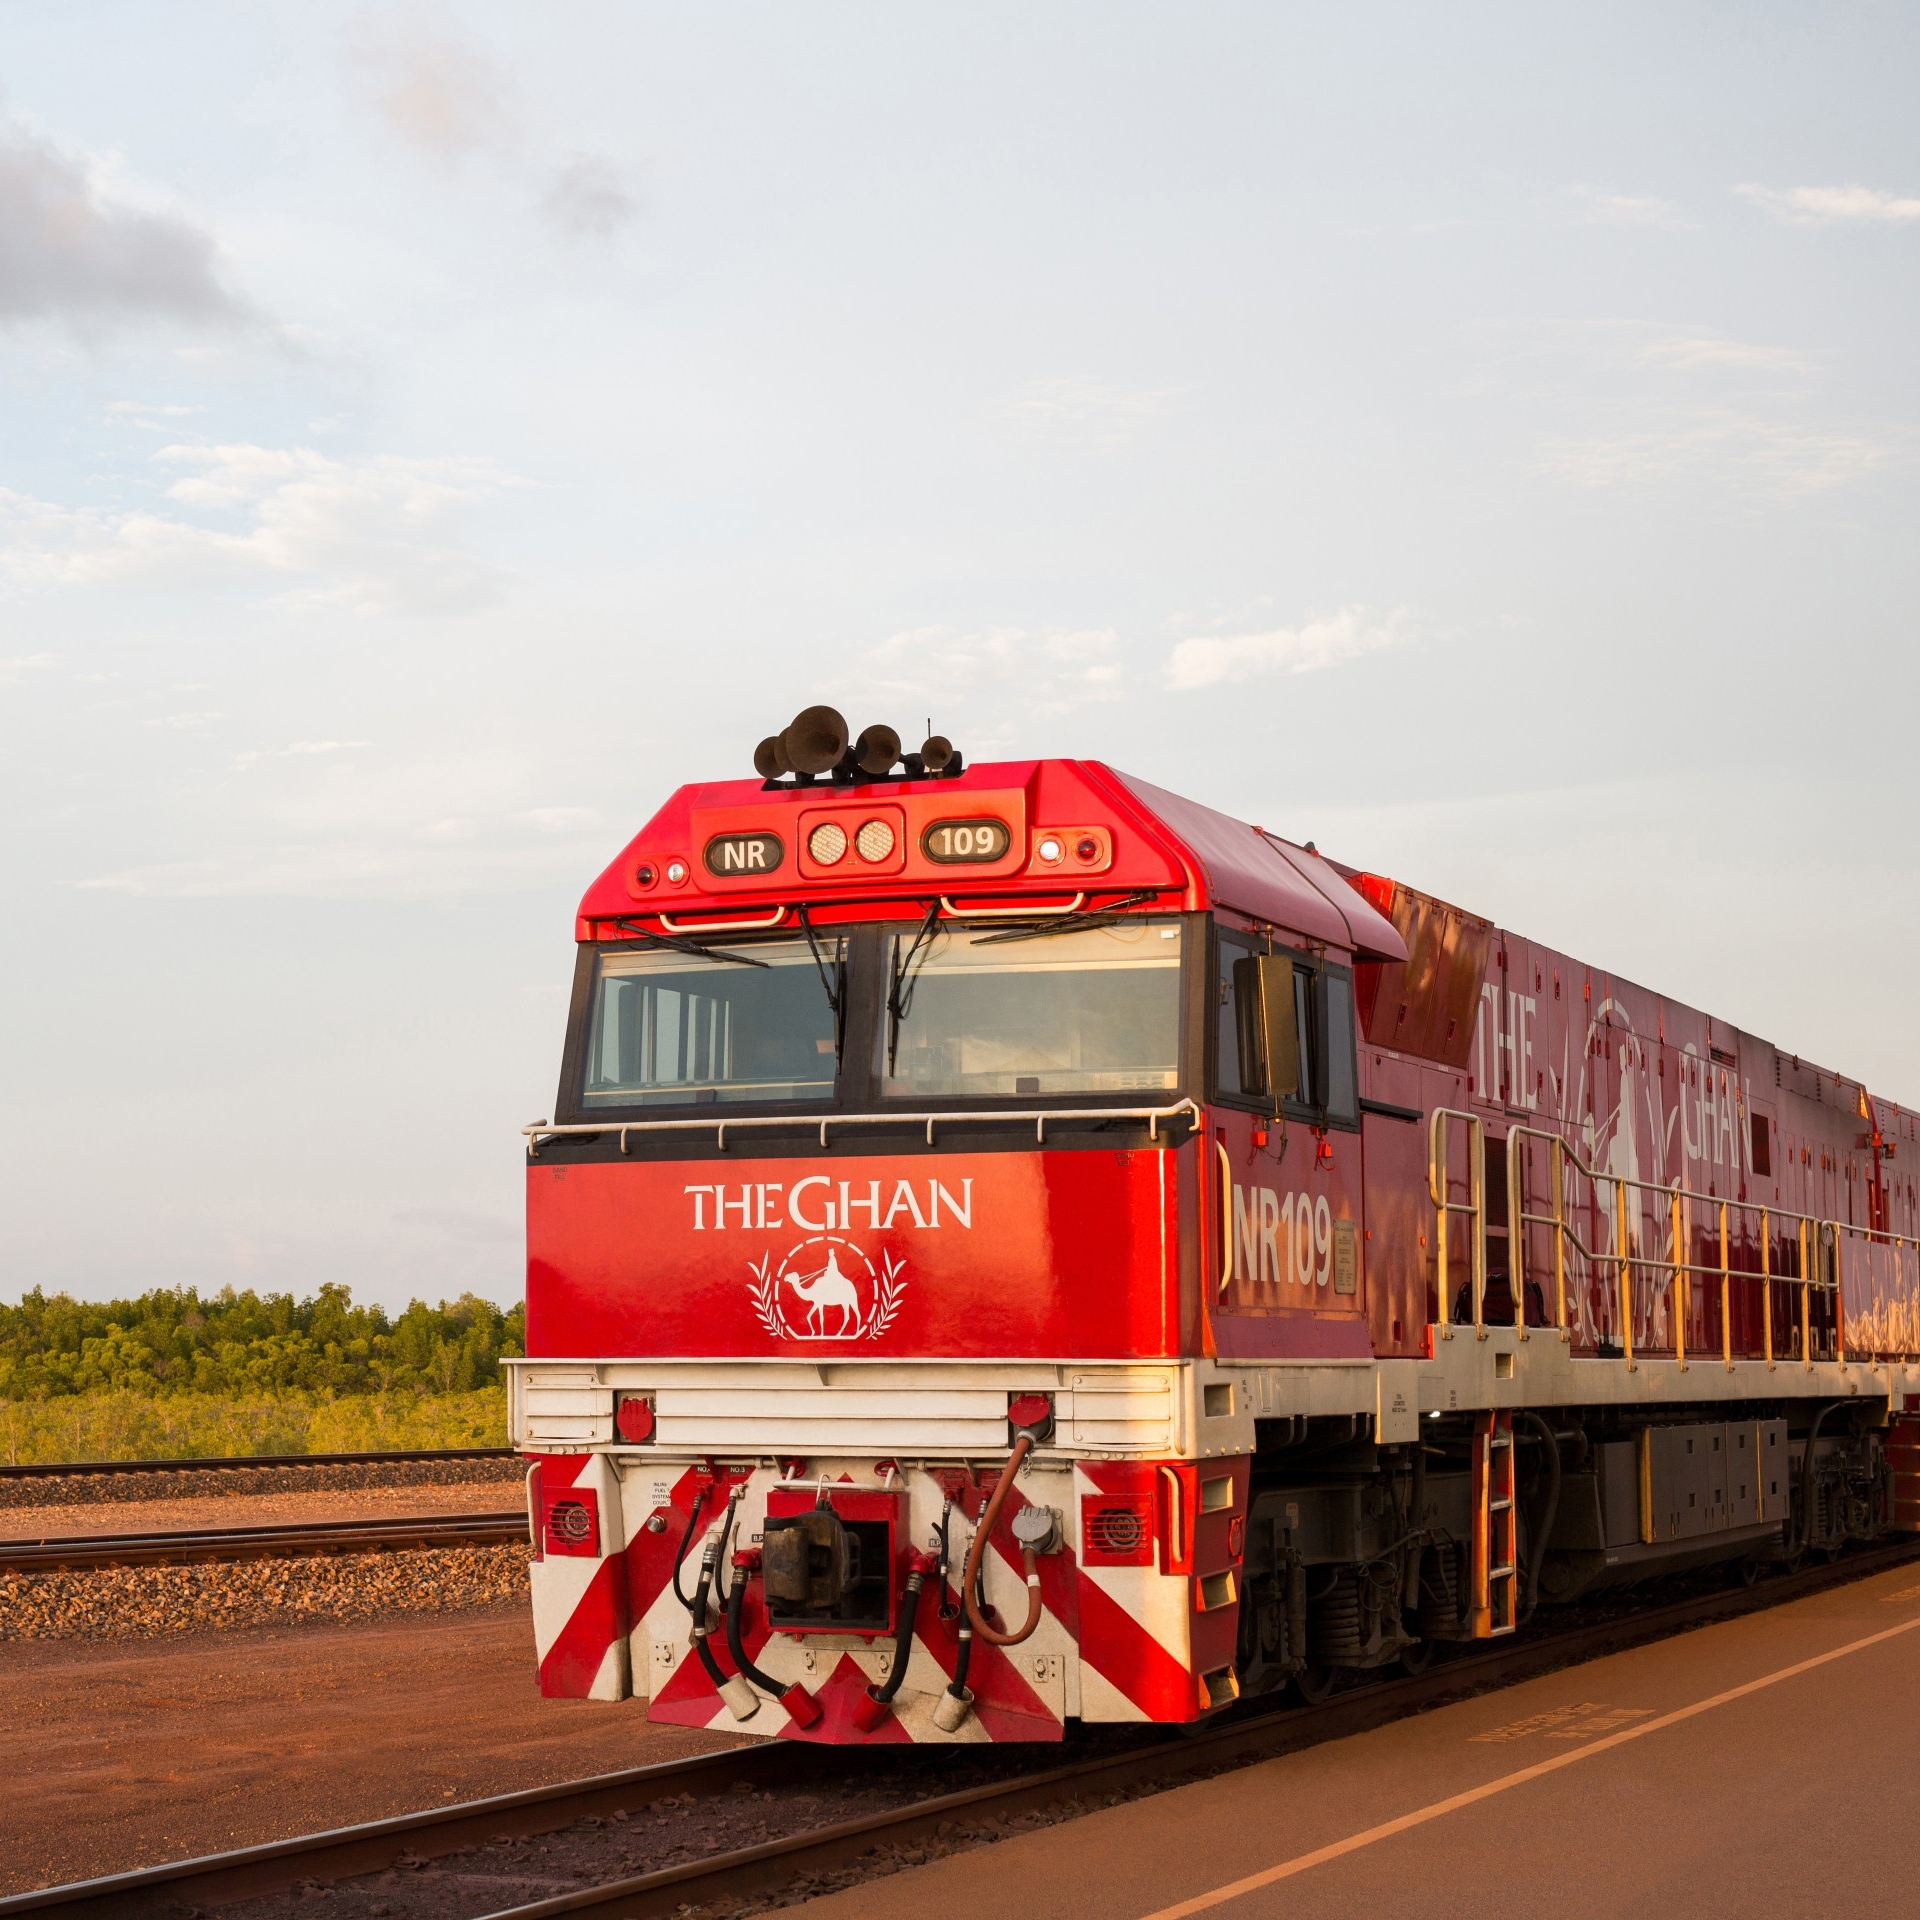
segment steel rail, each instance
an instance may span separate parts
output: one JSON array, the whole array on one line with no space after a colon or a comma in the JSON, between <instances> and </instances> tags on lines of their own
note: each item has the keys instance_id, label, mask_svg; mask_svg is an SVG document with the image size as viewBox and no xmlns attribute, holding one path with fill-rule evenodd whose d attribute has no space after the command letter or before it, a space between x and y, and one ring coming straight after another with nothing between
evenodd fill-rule
<instances>
[{"instance_id":1,"label":"steel rail","mask_svg":"<svg viewBox=\"0 0 1920 1920\"><path fill-rule=\"evenodd\" d=\"M1251 1709L1246 1717L1127 1751L1032 1770L1009 1780L494 1913L483 1920L547 1920L548 1916L601 1913L645 1920L789 1885L796 1876L845 1866L883 1844L926 1838L943 1820L982 1820L1136 1788L1171 1785L1189 1775L1264 1759L1356 1734L1441 1704L1699 1627L1789 1602L1920 1559L1920 1540L1908 1539L1742 1588L1731 1588L1445 1661L1419 1676L1366 1685L1312 1707ZM161 1893L180 1904L223 1904L284 1891L308 1879L337 1880L383 1871L404 1859L445 1858L504 1835L524 1837L560 1831L584 1818L640 1808L682 1794L716 1798L743 1782L762 1789L795 1780L818 1784L825 1759L885 1766L897 1748L825 1749L802 1742L770 1741L0 1899L0 1917L53 1911L84 1920L150 1915Z\"/></svg>"},{"instance_id":2,"label":"steel rail","mask_svg":"<svg viewBox=\"0 0 1920 1920\"><path fill-rule=\"evenodd\" d=\"M107 1535L86 1535L0 1541L0 1572L76 1570L114 1566L305 1557L424 1547L453 1547L506 1544L528 1541L528 1519L523 1509L479 1513L405 1516Z\"/></svg>"},{"instance_id":3,"label":"steel rail","mask_svg":"<svg viewBox=\"0 0 1920 1920\"><path fill-rule=\"evenodd\" d=\"M74 1477L237 1470L281 1470L312 1467L353 1466L380 1466L396 1464L475 1461L516 1457L516 1448L494 1447L405 1450L319 1454L240 1456L208 1456L177 1459L67 1462L0 1463L0 1480L70 1476Z\"/></svg>"}]
</instances>

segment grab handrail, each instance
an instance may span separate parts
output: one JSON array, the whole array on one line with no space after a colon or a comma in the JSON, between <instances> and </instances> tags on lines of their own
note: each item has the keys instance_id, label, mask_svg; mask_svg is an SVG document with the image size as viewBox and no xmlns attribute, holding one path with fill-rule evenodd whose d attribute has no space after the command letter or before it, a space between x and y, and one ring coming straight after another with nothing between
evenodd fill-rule
<instances>
[{"instance_id":1,"label":"grab handrail","mask_svg":"<svg viewBox=\"0 0 1920 1920\"><path fill-rule=\"evenodd\" d=\"M1484 1197L1484 1138L1481 1118L1463 1110L1436 1108L1429 1118L1428 1195L1435 1212L1437 1325L1442 1339L1452 1339L1448 1271L1449 1215L1459 1213L1469 1217L1469 1266L1474 1329L1478 1340L1487 1338L1484 1320L1485 1266ZM1465 1123L1468 1146L1468 1200L1455 1203L1448 1198L1450 1155L1448 1149L1449 1122Z\"/></svg>"},{"instance_id":2,"label":"grab handrail","mask_svg":"<svg viewBox=\"0 0 1920 1920\"><path fill-rule=\"evenodd\" d=\"M628 1133L717 1129L719 1147L724 1151L727 1131L818 1125L824 1147L828 1128L910 1124L924 1125L931 1145L935 1123L992 1122L1036 1125L1037 1142L1044 1144L1044 1127L1050 1122L1099 1119L1146 1120L1151 1138L1157 1141L1160 1125L1186 1116L1194 1125L1200 1122L1200 1108L1191 1098L1164 1107L1107 1107L957 1111L916 1111L815 1114L785 1114L628 1121L613 1120L559 1124L537 1121L519 1129L530 1142L529 1153L536 1156L541 1142L548 1138L619 1133L624 1153Z\"/></svg>"},{"instance_id":3,"label":"grab handrail","mask_svg":"<svg viewBox=\"0 0 1920 1920\"><path fill-rule=\"evenodd\" d=\"M1541 1225L1553 1233L1555 1279L1554 1326L1569 1341L1564 1258L1569 1243L1590 1267L1616 1269L1619 1287L1621 1356L1634 1370L1632 1284L1636 1269L1653 1269L1667 1274L1672 1289L1674 1361L1686 1369L1685 1327L1694 1276L1718 1281L1724 1368L1732 1371L1730 1211L1758 1215L1760 1270L1756 1276L1766 1288L1785 1283L1800 1291L1799 1359L1812 1368L1811 1295L1816 1289L1834 1300L1834 1351L1837 1364L1847 1364L1839 1247L1842 1234L1901 1252L1911 1247L1920 1254L1920 1238L1751 1201L1739 1201L1589 1165L1559 1132L1516 1124L1507 1133L1509 1264L1518 1320L1525 1323L1526 1228ZM1610 1253L1588 1246L1567 1215L1564 1171L1569 1168L1596 1187L1611 1187L1614 1247ZM1671 1247L1667 1257L1634 1251L1629 1226L1629 1194L1659 1195L1668 1210ZM1544 1143L1549 1152L1549 1213L1530 1210L1524 1203L1523 1163L1529 1140ZM1717 1225L1718 1264L1684 1258L1686 1209L1693 1204L1709 1210ZM1777 1275L1771 1266L1774 1227L1791 1223L1798 1242L1798 1273ZM1763 1313L1763 1357L1768 1370L1777 1369L1771 1310Z\"/></svg>"}]
</instances>

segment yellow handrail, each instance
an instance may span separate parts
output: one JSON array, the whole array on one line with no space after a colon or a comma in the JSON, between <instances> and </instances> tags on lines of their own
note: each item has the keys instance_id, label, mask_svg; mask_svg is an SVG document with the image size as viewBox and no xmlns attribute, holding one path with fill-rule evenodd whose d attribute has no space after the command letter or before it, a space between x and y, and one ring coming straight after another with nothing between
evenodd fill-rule
<instances>
[{"instance_id":1,"label":"yellow handrail","mask_svg":"<svg viewBox=\"0 0 1920 1920\"><path fill-rule=\"evenodd\" d=\"M1428 1192L1435 1213L1437 1325L1442 1339L1452 1339L1448 1267L1449 1215L1457 1212L1469 1216L1469 1261L1473 1322L1477 1339L1486 1339L1484 1320L1485 1263L1484 1200L1484 1144L1481 1118L1460 1110L1436 1108L1429 1119ZM1463 1122L1468 1132L1468 1201L1454 1203L1446 1196L1449 1182L1449 1122Z\"/></svg>"},{"instance_id":2,"label":"yellow handrail","mask_svg":"<svg viewBox=\"0 0 1920 1920\"><path fill-rule=\"evenodd\" d=\"M1507 1133L1509 1265L1514 1287L1516 1323L1524 1332L1527 1228L1543 1226L1553 1234L1555 1273L1554 1326L1570 1342L1566 1295L1566 1250L1569 1242L1590 1268L1616 1269L1622 1358L1633 1369L1633 1283L1636 1269L1662 1270L1669 1279L1676 1363L1686 1368L1686 1328L1693 1276L1719 1279L1723 1366L1733 1369L1729 1209L1758 1215L1765 1362L1775 1368L1770 1289L1783 1278L1800 1290L1799 1341L1801 1362L1812 1367L1811 1296L1816 1289L1834 1298L1834 1352L1839 1365L1846 1365L1845 1310L1841 1294L1841 1235L1905 1252L1907 1237L1880 1229L1692 1191L1679 1184L1644 1180L1589 1166L1560 1134L1542 1128L1514 1126ZM1440 1108L1430 1122L1429 1188L1439 1236L1440 1324L1445 1332L1448 1318L1444 1279L1448 1213L1465 1213L1472 1219L1475 1328L1484 1337L1484 1144L1478 1115ZM1567 1216L1566 1168L1595 1185L1612 1187L1612 1250L1590 1248ZM1668 1210L1672 1243L1666 1257L1633 1250L1629 1195L1660 1194ZM1451 1121L1465 1122L1469 1135L1469 1201L1448 1202L1441 1188ZM1718 1264L1686 1258L1686 1206L1696 1202L1712 1208L1718 1231ZM1527 1142L1543 1142L1549 1153L1548 1212L1531 1211L1524 1202ZM1774 1222L1790 1225L1798 1234L1799 1272L1788 1277L1774 1273L1770 1251Z\"/></svg>"}]
</instances>

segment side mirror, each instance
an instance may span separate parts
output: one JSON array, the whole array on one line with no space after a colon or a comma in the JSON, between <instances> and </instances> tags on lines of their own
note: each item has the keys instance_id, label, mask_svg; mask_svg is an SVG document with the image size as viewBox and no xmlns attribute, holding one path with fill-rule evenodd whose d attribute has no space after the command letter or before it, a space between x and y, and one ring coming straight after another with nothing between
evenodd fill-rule
<instances>
[{"instance_id":1,"label":"side mirror","mask_svg":"<svg viewBox=\"0 0 1920 1920\"><path fill-rule=\"evenodd\" d=\"M1249 1094L1264 1095L1275 1103L1298 1096L1299 1068L1293 960L1281 955L1257 955L1235 960L1233 970L1242 1086Z\"/></svg>"}]
</instances>

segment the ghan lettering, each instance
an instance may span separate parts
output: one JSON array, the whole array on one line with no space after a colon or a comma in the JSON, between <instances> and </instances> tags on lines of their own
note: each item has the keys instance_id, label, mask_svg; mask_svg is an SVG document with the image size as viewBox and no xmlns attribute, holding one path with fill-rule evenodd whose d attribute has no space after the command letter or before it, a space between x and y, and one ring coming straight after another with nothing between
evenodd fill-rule
<instances>
[{"instance_id":1,"label":"the ghan lettering","mask_svg":"<svg viewBox=\"0 0 1920 1920\"><path fill-rule=\"evenodd\" d=\"M683 1188L693 1202L693 1228L698 1231L742 1228L758 1232L792 1225L806 1231L849 1231L856 1225L881 1231L908 1224L921 1229L937 1229L948 1223L971 1230L973 1206L970 1177L960 1180L958 1196L941 1181L930 1179L919 1189L905 1179L896 1180L883 1199L883 1180L856 1182L812 1175L787 1187L786 1183L698 1184Z\"/></svg>"},{"instance_id":2,"label":"the ghan lettering","mask_svg":"<svg viewBox=\"0 0 1920 1920\"><path fill-rule=\"evenodd\" d=\"M1502 1095L1510 1107L1533 1109L1539 1105L1533 1057L1533 1024L1539 1011L1535 997L1509 989L1504 991L1506 1014L1504 1025L1500 1019L1501 987L1484 981L1475 1037L1477 1086L1487 1101Z\"/></svg>"}]
</instances>

